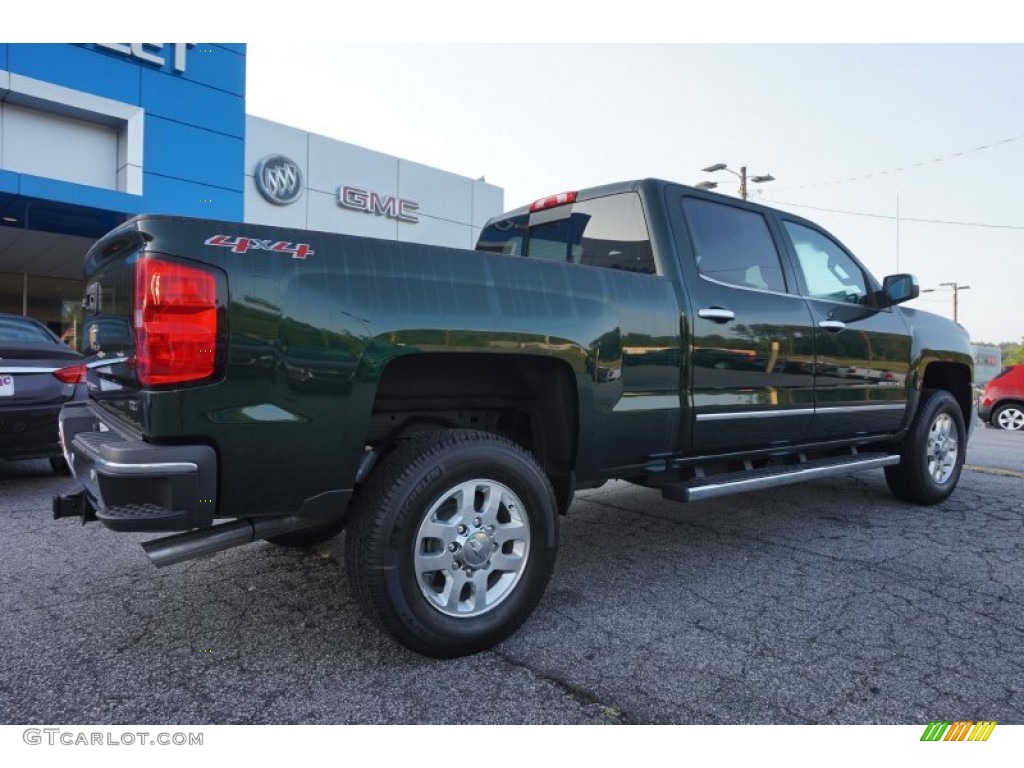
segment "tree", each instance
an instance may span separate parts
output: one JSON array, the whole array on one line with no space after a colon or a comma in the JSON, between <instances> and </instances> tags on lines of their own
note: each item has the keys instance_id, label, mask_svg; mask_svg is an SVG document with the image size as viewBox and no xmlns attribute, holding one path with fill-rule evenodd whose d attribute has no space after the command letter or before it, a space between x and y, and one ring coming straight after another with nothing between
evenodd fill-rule
<instances>
[{"instance_id":1,"label":"tree","mask_svg":"<svg viewBox=\"0 0 1024 768\"><path fill-rule=\"evenodd\" d=\"M1016 342L1004 342L999 344L1003 365L1016 364L1024 364L1024 344Z\"/></svg>"}]
</instances>

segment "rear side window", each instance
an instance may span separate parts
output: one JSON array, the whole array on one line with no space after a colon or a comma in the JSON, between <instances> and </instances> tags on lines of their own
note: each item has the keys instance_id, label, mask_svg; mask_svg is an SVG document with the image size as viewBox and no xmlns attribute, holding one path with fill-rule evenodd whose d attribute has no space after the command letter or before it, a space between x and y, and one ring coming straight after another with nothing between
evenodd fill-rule
<instances>
[{"instance_id":1,"label":"rear side window","mask_svg":"<svg viewBox=\"0 0 1024 768\"><path fill-rule=\"evenodd\" d=\"M786 285L778 253L764 217L759 213L714 202L693 198L684 198L682 205L693 243L697 270L706 278L730 285L780 292L786 292Z\"/></svg>"},{"instance_id":2,"label":"rear side window","mask_svg":"<svg viewBox=\"0 0 1024 768\"><path fill-rule=\"evenodd\" d=\"M476 250L654 275L656 270L645 217L639 196L632 192L576 202L572 205L508 218L492 224L482 232Z\"/></svg>"}]
</instances>

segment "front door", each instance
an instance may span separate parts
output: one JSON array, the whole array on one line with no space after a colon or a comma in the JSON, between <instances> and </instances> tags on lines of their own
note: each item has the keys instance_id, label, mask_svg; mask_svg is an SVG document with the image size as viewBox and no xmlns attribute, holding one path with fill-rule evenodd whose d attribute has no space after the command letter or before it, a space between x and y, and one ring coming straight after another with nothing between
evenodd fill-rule
<instances>
[{"instance_id":1,"label":"front door","mask_svg":"<svg viewBox=\"0 0 1024 768\"><path fill-rule=\"evenodd\" d=\"M891 308L879 309L875 304L876 287L869 276L843 247L822 231L804 222L784 220L783 225L813 317L816 356L815 361L816 412L810 435L813 440L894 432L899 429L907 407L910 335L901 315Z\"/></svg>"}]
</instances>

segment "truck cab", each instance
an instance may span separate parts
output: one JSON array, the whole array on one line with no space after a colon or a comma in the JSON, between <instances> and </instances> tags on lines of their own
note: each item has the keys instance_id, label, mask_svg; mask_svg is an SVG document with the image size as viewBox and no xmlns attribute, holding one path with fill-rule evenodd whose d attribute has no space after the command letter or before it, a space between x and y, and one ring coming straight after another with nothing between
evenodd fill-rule
<instances>
[{"instance_id":1,"label":"truck cab","mask_svg":"<svg viewBox=\"0 0 1024 768\"><path fill-rule=\"evenodd\" d=\"M800 446L848 441L869 443L897 437L909 427L926 378L950 389L964 413L969 412L971 368L966 352L966 331L943 318L898 306L919 293L912 275L893 275L879 282L838 239L809 220L754 203L667 182L647 180L549 196L487 222L477 244L478 250L638 273L672 284L679 310L678 346L643 350L642 359L672 360L658 375L663 386L670 367L678 370L678 396L653 420L674 423L672 440L665 447L677 463L699 464L720 455L794 450ZM622 398L667 393L647 378L636 377L637 394L629 390L629 353L624 351ZM947 346L952 336L957 354L938 355L928 348Z\"/></svg>"}]
</instances>

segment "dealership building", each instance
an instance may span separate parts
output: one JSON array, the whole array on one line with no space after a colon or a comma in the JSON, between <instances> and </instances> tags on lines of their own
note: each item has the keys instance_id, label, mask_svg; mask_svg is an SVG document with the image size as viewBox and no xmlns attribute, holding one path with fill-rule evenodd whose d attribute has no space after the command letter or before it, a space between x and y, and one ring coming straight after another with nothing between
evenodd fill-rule
<instances>
[{"instance_id":1,"label":"dealership building","mask_svg":"<svg viewBox=\"0 0 1024 768\"><path fill-rule=\"evenodd\" d=\"M80 44L0 44L0 311L33 316L70 339L81 323L82 261L93 240L137 213L162 213L320 230L471 249L484 222L503 210L503 190L493 185L245 114L246 48L239 44L143 43Z\"/></svg>"}]
</instances>

